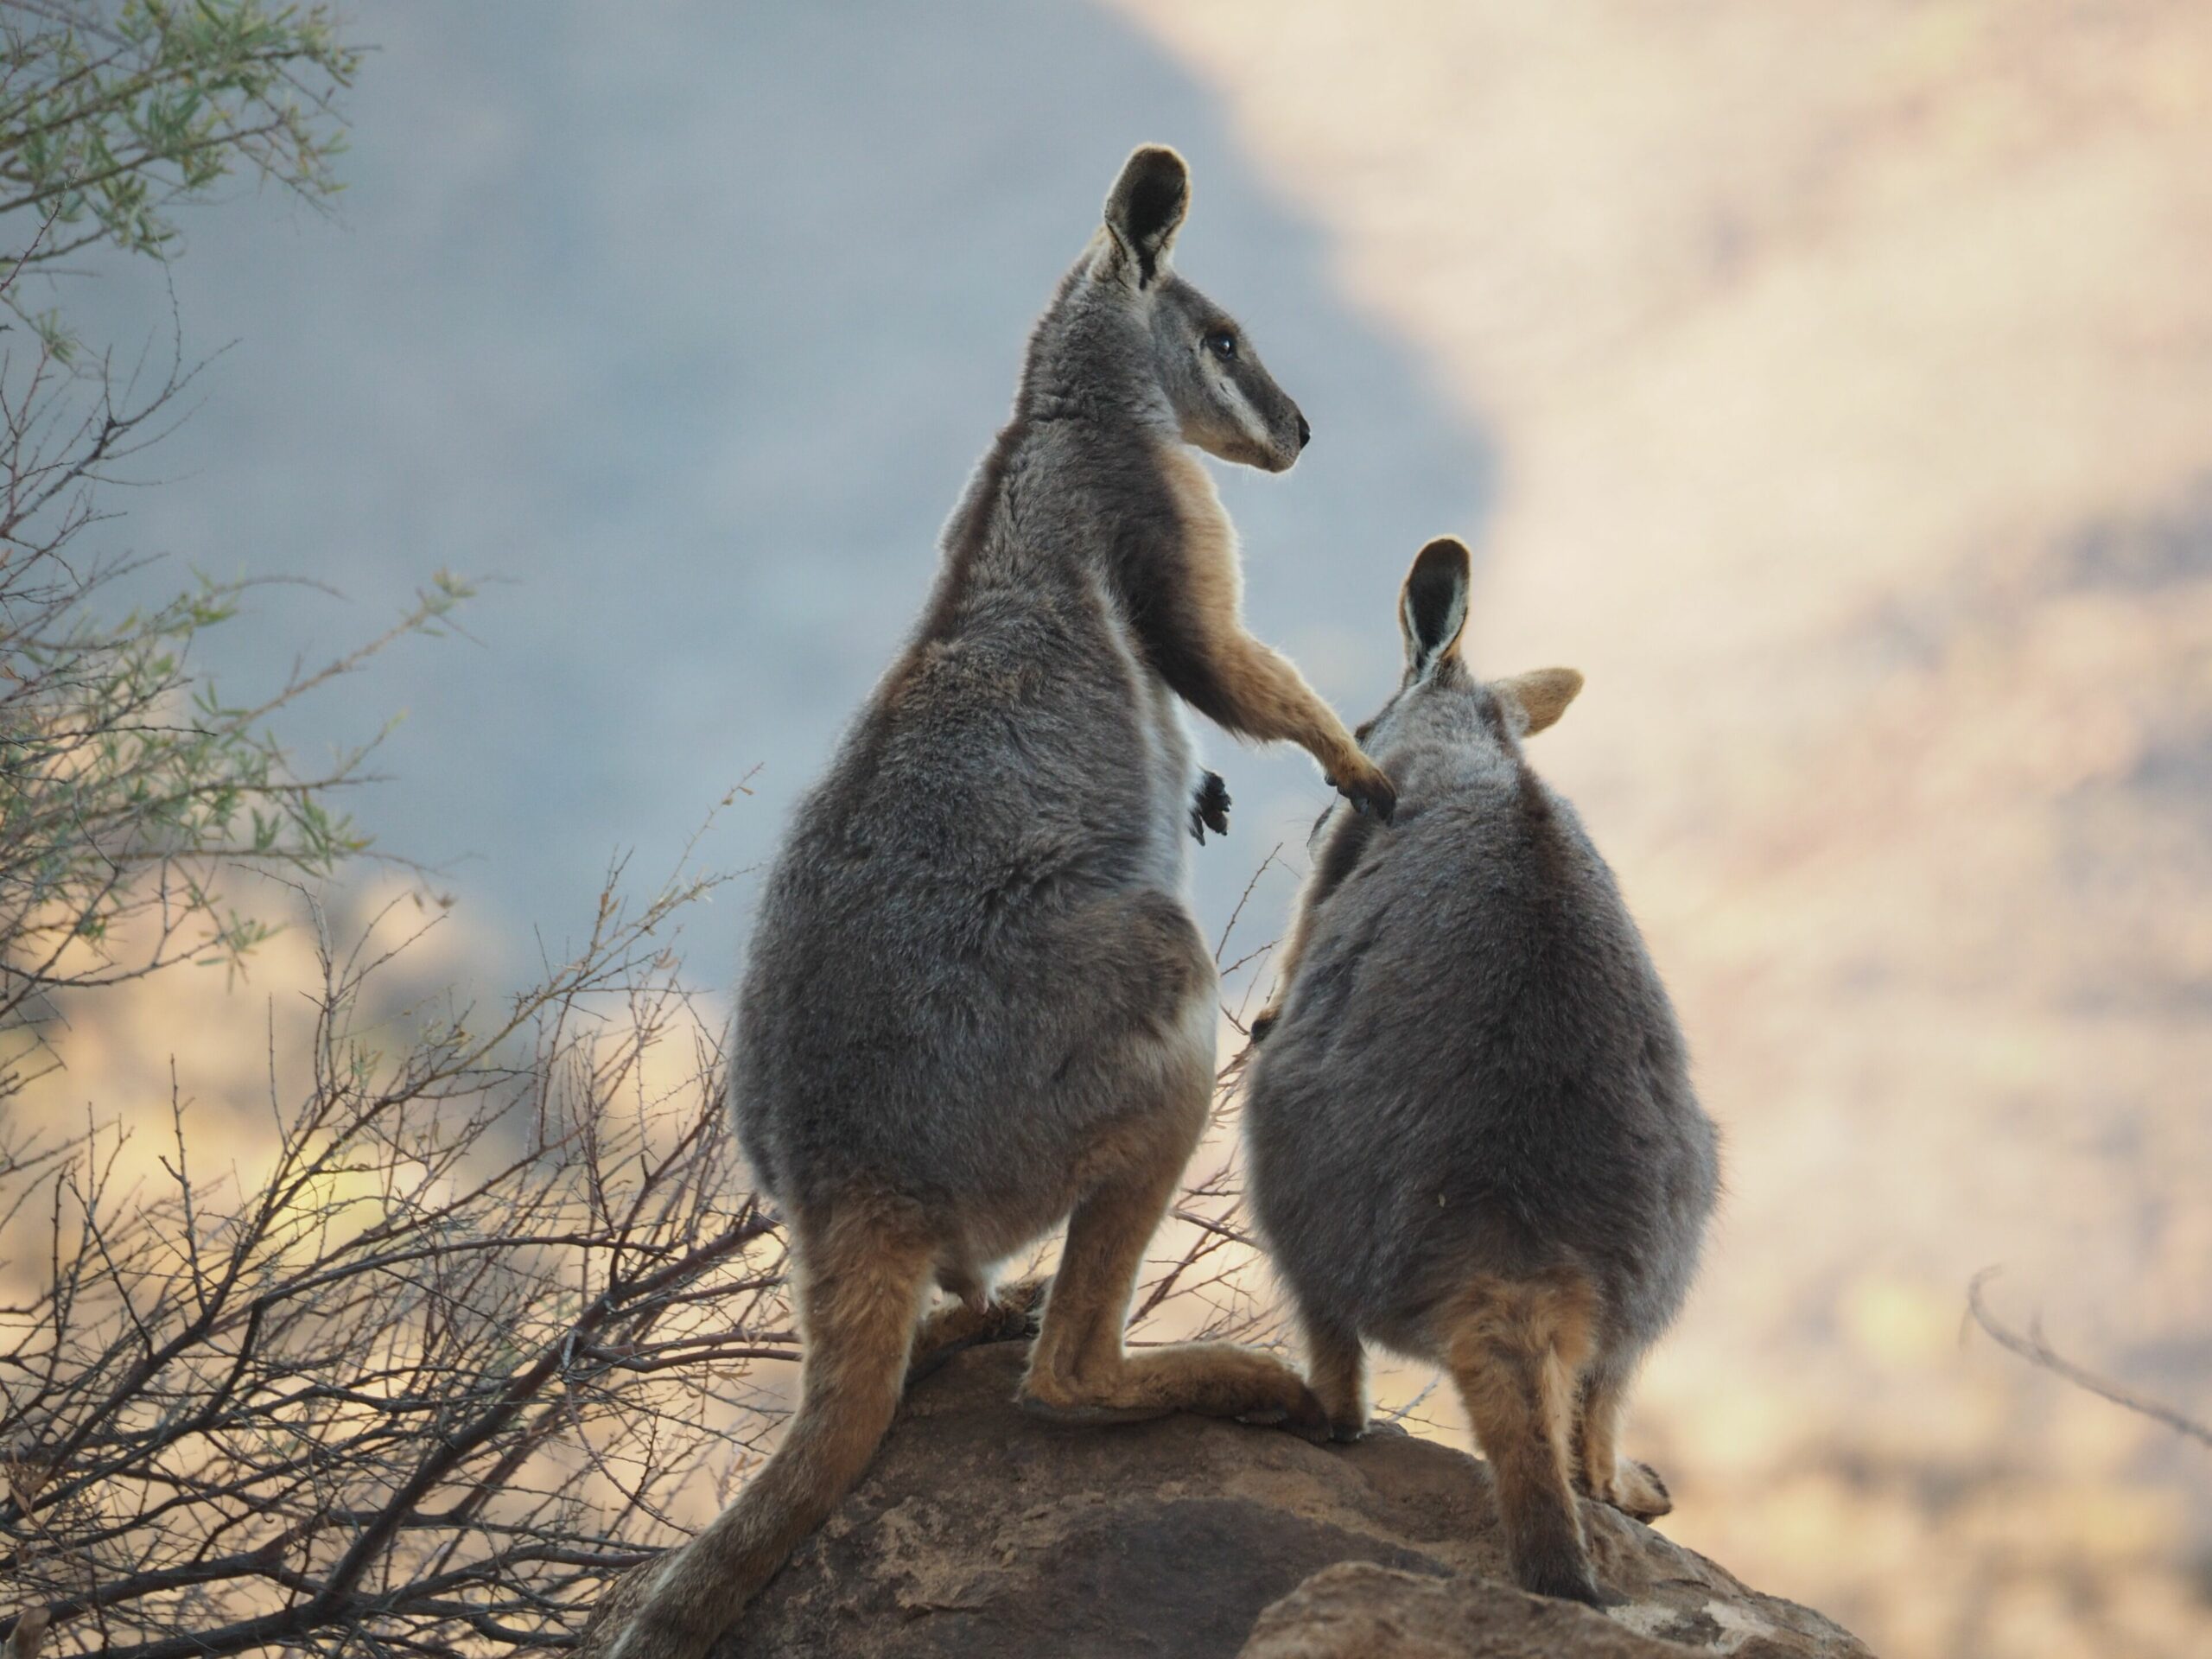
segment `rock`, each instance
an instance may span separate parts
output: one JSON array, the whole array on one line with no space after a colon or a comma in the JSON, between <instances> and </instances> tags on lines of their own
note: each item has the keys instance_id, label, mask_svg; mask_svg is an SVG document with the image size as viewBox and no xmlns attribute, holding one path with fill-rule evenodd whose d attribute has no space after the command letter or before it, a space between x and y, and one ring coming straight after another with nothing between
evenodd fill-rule
<instances>
[{"instance_id":1,"label":"rock","mask_svg":"<svg viewBox=\"0 0 2212 1659\"><path fill-rule=\"evenodd\" d=\"M1749 1591L1723 1570L1603 1505L1585 1503L1584 1516L1600 1580L1628 1600L1606 1613L1524 1594L1510 1583L1485 1465L1452 1449L1382 1432L1352 1446L1314 1446L1289 1433L1186 1416L1109 1428L1066 1428L1029 1419L1011 1404L1024 1353L1011 1344L964 1352L916 1388L868 1475L716 1649L715 1659L1668 1659L1698 1650L1751 1659L1868 1659L1862 1644L1816 1612Z\"/></svg>"},{"instance_id":2,"label":"rock","mask_svg":"<svg viewBox=\"0 0 2212 1659\"><path fill-rule=\"evenodd\" d=\"M1681 1659L1685 1652L1728 1653L1738 1659L1779 1659L1799 1655L1864 1655L1865 1649L1847 1634L1808 1610L1740 1590L1687 1607L1662 1595L1603 1616L1580 1606L1530 1595L1494 1578L1441 1577L1349 1561L1322 1570L1262 1613L1238 1659ZM1735 1581L1691 1555L1706 1573L1733 1587Z\"/></svg>"}]
</instances>

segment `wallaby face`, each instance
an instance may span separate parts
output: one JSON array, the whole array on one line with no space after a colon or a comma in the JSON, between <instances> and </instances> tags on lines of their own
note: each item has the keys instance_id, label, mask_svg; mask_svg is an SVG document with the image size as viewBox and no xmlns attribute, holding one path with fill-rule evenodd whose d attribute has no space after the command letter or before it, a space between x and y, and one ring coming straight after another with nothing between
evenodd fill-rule
<instances>
[{"instance_id":1,"label":"wallaby face","mask_svg":"<svg viewBox=\"0 0 2212 1659\"><path fill-rule=\"evenodd\" d=\"M1280 473L1293 466L1311 435L1298 405L1276 385L1235 319L1170 269L1168 256L1190 202L1187 169L1173 150L1147 147L1133 154L1107 199L1104 229L1087 273L1103 306L1124 312L1129 351L1141 356L1182 440L1224 460Z\"/></svg>"},{"instance_id":2,"label":"wallaby face","mask_svg":"<svg viewBox=\"0 0 2212 1659\"><path fill-rule=\"evenodd\" d=\"M1063 279L1032 334L1014 416L947 530L947 550L967 594L940 588L941 601L979 594L984 581L1037 582L1087 567L1103 576L1132 623L1133 645L1177 698L1239 736L1300 743L1356 809L1389 821L1395 789L1288 662L1244 631L1237 541L1209 473L1192 451L1277 473L1292 467L1312 434L1300 409L1272 378L1235 319L1173 270L1171 255L1192 202L1188 168L1173 149L1147 145L1130 154L1106 197L1102 224ZM1021 515L1020 546L998 544L1001 509ZM966 563L986 551L988 569Z\"/></svg>"},{"instance_id":3,"label":"wallaby face","mask_svg":"<svg viewBox=\"0 0 2212 1659\"><path fill-rule=\"evenodd\" d=\"M1663 1484L1617 1450L1621 1408L1638 1361L1682 1305L1718 1186L1716 1135L1690 1088L1683 1045L1667 996L1615 884L1570 806L1532 772L1522 742L1558 719L1582 683L1564 668L1481 682L1460 658L1471 570L1466 548L1446 537L1421 550L1399 596L1405 666L1400 690L1358 734L1402 791L1392 830L1332 808L1317 826L1275 1005L1255 1022L1244 1120L1249 1199L1304 1330L1312 1383L1342 1439L1364 1430L1364 1344L1371 1339L1449 1370L1486 1457L1517 1580L1539 1592L1603 1604L1574 1503L1577 1491L1648 1520L1670 1507Z\"/></svg>"}]
</instances>

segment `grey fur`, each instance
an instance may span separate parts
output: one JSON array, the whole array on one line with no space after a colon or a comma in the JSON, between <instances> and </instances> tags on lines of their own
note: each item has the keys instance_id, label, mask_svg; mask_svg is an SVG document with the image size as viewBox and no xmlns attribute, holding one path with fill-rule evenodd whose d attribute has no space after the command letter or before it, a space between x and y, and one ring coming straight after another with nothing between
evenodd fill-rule
<instances>
[{"instance_id":1,"label":"grey fur","mask_svg":"<svg viewBox=\"0 0 2212 1659\"><path fill-rule=\"evenodd\" d=\"M1468 583L1465 549L1448 540L1423 550L1402 599L1408 668L1400 690L1359 735L1401 786L1401 807L1389 833L1333 807L1314 828L1313 871L1294 929L1291 978L1251 1064L1244 1117L1250 1199L1279 1270L1317 1347L1365 1340L1446 1364L1456 1297L1476 1278L1520 1283L1580 1280L1596 1288L1595 1344L1583 1392L1604 1380L1618 1390L1682 1306L1718 1189L1717 1133L1694 1098L1674 1010L1614 880L1571 806L1535 777L1522 750L1533 702L1548 721L1580 683L1569 670L1483 685L1469 675L1456 650ZM1567 1562L1561 1594L1590 1592Z\"/></svg>"},{"instance_id":2,"label":"grey fur","mask_svg":"<svg viewBox=\"0 0 2212 1659\"><path fill-rule=\"evenodd\" d=\"M1294 463L1309 429L1224 313L1170 270L1167 256L1188 203L1188 171L1172 149L1135 152L1109 195L1104 223L1032 334L1013 419L971 480L944 534L942 569L925 614L798 810L769 880L740 995L729 1083L734 1123L757 1176L789 1219L795 1307L807 1338L798 1407L775 1456L692 1541L616 1586L588 1628L577 1659L696 1659L851 1484L889 1425L910 1358L1027 1320L1035 1287L991 1294L991 1268L1067 1219L1068 1237L1030 1353L1022 1402L1062 1421L1110 1421L1184 1408L1326 1430L1300 1377L1271 1357L1227 1344L1173 1344L1128 1353L1122 1336L1141 1255L1207 1121L1214 1067L1215 969L1184 898L1192 834L1225 825L1226 791L1196 786L1184 701L1243 734L1305 741L1355 798L1387 817L1391 786L1287 664L1242 632L1234 542L1209 480L1185 446L1279 472ZM959 1301L922 1317L931 1278Z\"/></svg>"},{"instance_id":3,"label":"grey fur","mask_svg":"<svg viewBox=\"0 0 2212 1659\"><path fill-rule=\"evenodd\" d=\"M1099 1129L1142 1105L1131 1096L1143 1045L1183 1043L1213 997L1213 968L1184 901L1195 772L1178 691L1204 687L1205 664L1178 629L1175 559L1182 528L1155 460L1160 447L1184 442L1276 471L1295 461L1304 422L1224 312L1166 266L1173 229L1109 224L1067 276L1032 336L1013 420L974 476L943 537L944 569L918 632L861 710L825 776L803 803L769 881L741 995L731 1101L739 1135L761 1181L786 1205L825 1203L858 1182L909 1197L944 1218L946 1267L972 1275L1055 1226L1080 1194L1082 1154ZM1204 342L1225 330L1239 345L1225 364ZM1254 435L1237 401L1262 418L1265 443Z\"/></svg>"}]
</instances>

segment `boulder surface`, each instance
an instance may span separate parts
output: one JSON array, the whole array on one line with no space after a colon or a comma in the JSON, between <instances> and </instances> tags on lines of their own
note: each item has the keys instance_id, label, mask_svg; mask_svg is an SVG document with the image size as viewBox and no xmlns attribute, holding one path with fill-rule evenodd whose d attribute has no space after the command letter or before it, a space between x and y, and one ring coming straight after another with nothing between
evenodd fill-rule
<instances>
[{"instance_id":1,"label":"boulder surface","mask_svg":"<svg viewBox=\"0 0 2212 1659\"><path fill-rule=\"evenodd\" d=\"M1600 1581L1626 1599L1605 1613L1522 1593L1510 1583L1486 1465L1451 1448L1382 1431L1351 1446L1316 1446L1285 1432L1185 1416L1106 1428L1069 1428L1032 1420L1012 1404L1023 1350L1007 1344L963 1352L916 1387L868 1476L719 1646L715 1659L1675 1659L1689 1651L1750 1659L1868 1659L1859 1642L1815 1611L1751 1591L1721 1568L1600 1503L1582 1510Z\"/></svg>"}]
</instances>

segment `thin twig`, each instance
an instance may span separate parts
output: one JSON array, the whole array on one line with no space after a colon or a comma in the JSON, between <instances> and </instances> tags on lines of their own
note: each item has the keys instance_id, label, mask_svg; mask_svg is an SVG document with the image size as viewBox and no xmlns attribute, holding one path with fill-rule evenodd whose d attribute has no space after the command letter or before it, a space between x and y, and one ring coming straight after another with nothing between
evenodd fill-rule
<instances>
[{"instance_id":1,"label":"thin twig","mask_svg":"<svg viewBox=\"0 0 2212 1659\"><path fill-rule=\"evenodd\" d=\"M2153 1420L2183 1435L2212 1447L2212 1429L2173 1408L2089 1371L2056 1352L2044 1337L2039 1316L2031 1319L2024 1336L2006 1327L1990 1312L1983 1295L1983 1286L2003 1270L1995 1265L1977 1272L1967 1288L1970 1318L1999 1344L2033 1365L2050 1371L2080 1388L2122 1408Z\"/></svg>"}]
</instances>

